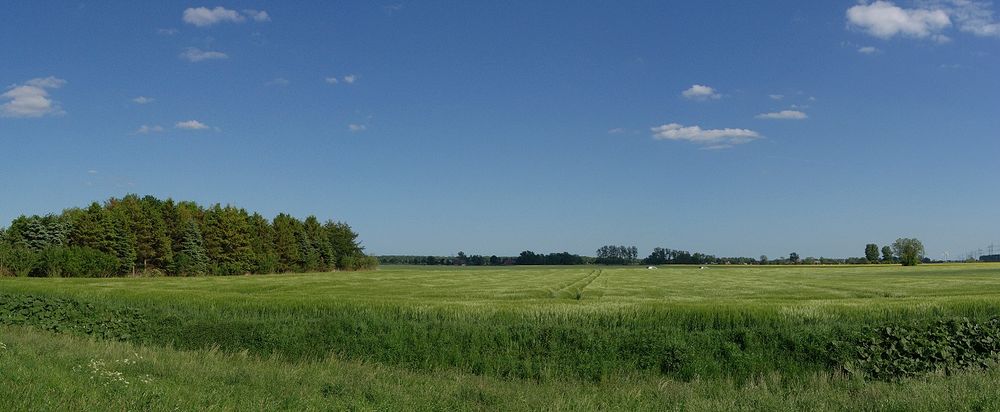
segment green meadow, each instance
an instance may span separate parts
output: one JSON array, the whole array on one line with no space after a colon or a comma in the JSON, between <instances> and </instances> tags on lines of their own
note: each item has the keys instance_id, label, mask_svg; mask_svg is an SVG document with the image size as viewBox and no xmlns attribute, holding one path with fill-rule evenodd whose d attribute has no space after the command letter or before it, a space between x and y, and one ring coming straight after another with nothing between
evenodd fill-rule
<instances>
[{"instance_id":1,"label":"green meadow","mask_svg":"<svg viewBox=\"0 0 1000 412\"><path fill-rule=\"evenodd\" d=\"M1000 264L920 265L916 266L662 266L654 271L643 267L445 267L385 266L376 271L219 277L99 278L0 278L0 408L7 410L175 409L422 410L570 410L593 409L652 410L1000 410L998 359L1000 303Z\"/></svg>"}]
</instances>

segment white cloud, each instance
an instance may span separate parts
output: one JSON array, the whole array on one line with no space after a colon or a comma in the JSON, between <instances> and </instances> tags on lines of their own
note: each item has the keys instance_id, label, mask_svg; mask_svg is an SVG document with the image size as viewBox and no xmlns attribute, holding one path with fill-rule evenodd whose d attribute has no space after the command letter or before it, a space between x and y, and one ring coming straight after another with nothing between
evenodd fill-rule
<instances>
[{"instance_id":1,"label":"white cloud","mask_svg":"<svg viewBox=\"0 0 1000 412\"><path fill-rule=\"evenodd\" d=\"M876 53L880 51L876 47L870 46L865 46L857 49L858 53L871 55Z\"/></svg>"},{"instance_id":2,"label":"white cloud","mask_svg":"<svg viewBox=\"0 0 1000 412\"><path fill-rule=\"evenodd\" d=\"M257 22L267 22L271 21L269 14L265 11L261 11L250 9L246 9L242 11L247 17Z\"/></svg>"},{"instance_id":3,"label":"white cloud","mask_svg":"<svg viewBox=\"0 0 1000 412\"><path fill-rule=\"evenodd\" d=\"M199 62L207 60L227 59L228 55L224 53L216 51L206 51L198 49L199 48L189 47L178 56L181 58L193 62Z\"/></svg>"},{"instance_id":4,"label":"white cloud","mask_svg":"<svg viewBox=\"0 0 1000 412\"><path fill-rule=\"evenodd\" d=\"M133 133L138 134L144 134L157 133L164 132L164 127L157 125L142 125Z\"/></svg>"},{"instance_id":5,"label":"white cloud","mask_svg":"<svg viewBox=\"0 0 1000 412\"><path fill-rule=\"evenodd\" d=\"M135 103L142 105L150 103L152 103L156 99L144 96L139 96L131 100Z\"/></svg>"},{"instance_id":6,"label":"white cloud","mask_svg":"<svg viewBox=\"0 0 1000 412\"><path fill-rule=\"evenodd\" d=\"M282 78L279 77L271 80L265 83L265 86L276 86L281 87L290 85L290 81L286 79Z\"/></svg>"},{"instance_id":7,"label":"white cloud","mask_svg":"<svg viewBox=\"0 0 1000 412\"><path fill-rule=\"evenodd\" d=\"M363 124L349 124L348 129L353 133L361 132L366 130L367 126Z\"/></svg>"},{"instance_id":8,"label":"white cloud","mask_svg":"<svg viewBox=\"0 0 1000 412\"><path fill-rule=\"evenodd\" d=\"M613 128L609 130L608 129L608 134L622 134L627 132L628 131L624 128Z\"/></svg>"},{"instance_id":9,"label":"white cloud","mask_svg":"<svg viewBox=\"0 0 1000 412\"><path fill-rule=\"evenodd\" d=\"M675 123L672 123L651 128L654 139L661 140L673 140L686 141L707 146L706 148L717 149L750 142L761 137L757 132L747 129L736 129L732 128L718 129L703 129L698 126L685 126Z\"/></svg>"},{"instance_id":10,"label":"white cloud","mask_svg":"<svg viewBox=\"0 0 1000 412\"><path fill-rule=\"evenodd\" d=\"M186 121L182 121L175 124L175 128L183 129L188 130L205 130L210 128L209 126L196 120L190 120Z\"/></svg>"},{"instance_id":11,"label":"white cloud","mask_svg":"<svg viewBox=\"0 0 1000 412\"><path fill-rule=\"evenodd\" d=\"M36 87L49 89L52 88L59 88L67 83L65 80L57 78L53 76L51 76L44 78L37 78L29 80L24 84Z\"/></svg>"},{"instance_id":12,"label":"white cloud","mask_svg":"<svg viewBox=\"0 0 1000 412\"><path fill-rule=\"evenodd\" d=\"M920 38L932 37L952 24L948 13L939 8L929 9L904 9L888 1L879 0L869 4L859 4L847 9L847 16L849 24L865 31L874 36L887 39L899 35Z\"/></svg>"},{"instance_id":13,"label":"white cloud","mask_svg":"<svg viewBox=\"0 0 1000 412\"><path fill-rule=\"evenodd\" d=\"M182 20L186 23L201 27L207 27L222 22L241 22L245 21L245 17L237 11L228 9L221 7L216 7L212 9L203 7L184 9Z\"/></svg>"},{"instance_id":14,"label":"white cloud","mask_svg":"<svg viewBox=\"0 0 1000 412\"><path fill-rule=\"evenodd\" d=\"M793 120L800 120L808 118L807 114L801 111L795 110L783 110L778 112L765 113L755 116L756 118L761 119Z\"/></svg>"},{"instance_id":15,"label":"white cloud","mask_svg":"<svg viewBox=\"0 0 1000 412\"><path fill-rule=\"evenodd\" d=\"M198 27L206 27L225 22L240 23L245 22L248 18L256 22L267 22L271 20L269 14L265 11L261 11L250 9L245 9L241 12L221 7L216 7L211 9L203 7L185 9L183 13L182 20L186 23L194 25Z\"/></svg>"},{"instance_id":16,"label":"white cloud","mask_svg":"<svg viewBox=\"0 0 1000 412\"><path fill-rule=\"evenodd\" d=\"M338 84L342 82L348 84L353 84L359 80L361 76L354 74L350 74L339 78L335 76L327 77L323 80L329 84Z\"/></svg>"},{"instance_id":17,"label":"white cloud","mask_svg":"<svg viewBox=\"0 0 1000 412\"><path fill-rule=\"evenodd\" d=\"M781 94L770 94L769 97L770 98L773 100L782 100L785 96Z\"/></svg>"},{"instance_id":18,"label":"white cloud","mask_svg":"<svg viewBox=\"0 0 1000 412\"><path fill-rule=\"evenodd\" d=\"M869 4L864 3L848 8L847 15L849 25L859 28L874 36L882 38L890 38L898 35L919 38L928 38L941 44L951 41L950 37L942 33L946 29L953 26L963 32L982 37L1000 37L1000 24L995 17L992 2L980 0L924 0L917 3L918 7L908 9L897 6L889 1L879 0Z\"/></svg>"},{"instance_id":19,"label":"white cloud","mask_svg":"<svg viewBox=\"0 0 1000 412\"><path fill-rule=\"evenodd\" d=\"M58 103L50 98L48 89L58 89L67 83L65 80L50 76L51 77L31 79L20 85L16 84L9 87L7 91L0 95L0 101L7 100L0 107L0 117L34 118L64 113Z\"/></svg>"},{"instance_id":20,"label":"white cloud","mask_svg":"<svg viewBox=\"0 0 1000 412\"><path fill-rule=\"evenodd\" d=\"M996 22L991 2L972 0L951 0L943 3L939 0L938 4L943 6L950 14L958 27L961 31L984 37L1000 37L1000 22Z\"/></svg>"},{"instance_id":21,"label":"white cloud","mask_svg":"<svg viewBox=\"0 0 1000 412\"><path fill-rule=\"evenodd\" d=\"M682 92L682 96L688 99L699 101L703 101L711 99L718 99L722 97L714 88L703 85L695 84L688 89Z\"/></svg>"}]
</instances>

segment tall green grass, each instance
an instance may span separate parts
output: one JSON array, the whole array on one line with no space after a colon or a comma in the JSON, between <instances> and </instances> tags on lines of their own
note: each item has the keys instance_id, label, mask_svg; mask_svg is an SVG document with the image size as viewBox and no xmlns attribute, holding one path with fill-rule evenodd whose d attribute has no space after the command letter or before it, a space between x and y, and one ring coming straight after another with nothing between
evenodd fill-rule
<instances>
[{"instance_id":1,"label":"tall green grass","mask_svg":"<svg viewBox=\"0 0 1000 412\"><path fill-rule=\"evenodd\" d=\"M480 376L454 371L414 371L399 367L329 357L314 361L297 362L212 349L177 351L169 348L88 339L39 331L34 328L0 326L0 410L16 411L167 410L444 410L563 411L567 410L788 411L813 410L836 411L977 411L1000 410L1000 370L944 376L933 375L893 382L867 382L824 373L792 380L775 373L744 382L722 379L698 379L686 382L668 378L631 375L596 383L563 380L540 382Z\"/></svg>"},{"instance_id":2,"label":"tall green grass","mask_svg":"<svg viewBox=\"0 0 1000 412\"><path fill-rule=\"evenodd\" d=\"M775 373L789 379L836 370L838 353L831 351L831 342L847 339L869 327L959 316L982 321L1000 313L998 266L923 267L903 272L896 267L834 268L714 268L708 271L685 268L650 271L631 269L558 268L464 269L393 268L370 274L329 274L227 278L157 279L3 279L0 284L0 309L29 296L35 297L42 309L31 306L18 318L0 312L0 323L31 325L52 330L114 337L144 344L191 350L209 348L279 357L290 361L323 359L331 355L427 371L451 369L473 374L507 378L528 378L541 381L565 378L599 381L635 373L679 379L730 379L745 381ZM81 319L78 309L44 309L53 301L90 309Z\"/></svg>"}]
</instances>

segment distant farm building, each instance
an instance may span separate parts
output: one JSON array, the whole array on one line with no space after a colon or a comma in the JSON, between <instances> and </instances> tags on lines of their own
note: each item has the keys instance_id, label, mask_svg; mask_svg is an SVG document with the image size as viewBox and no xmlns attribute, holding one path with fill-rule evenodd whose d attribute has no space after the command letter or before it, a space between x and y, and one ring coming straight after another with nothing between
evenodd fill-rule
<instances>
[{"instance_id":1,"label":"distant farm building","mask_svg":"<svg viewBox=\"0 0 1000 412\"><path fill-rule=\"evenodd\" d=\"M993 255L986 255L980 256L979 260L982 262L1000 262L1000 254L995 254Z\"/></svg>"}]
</instances>

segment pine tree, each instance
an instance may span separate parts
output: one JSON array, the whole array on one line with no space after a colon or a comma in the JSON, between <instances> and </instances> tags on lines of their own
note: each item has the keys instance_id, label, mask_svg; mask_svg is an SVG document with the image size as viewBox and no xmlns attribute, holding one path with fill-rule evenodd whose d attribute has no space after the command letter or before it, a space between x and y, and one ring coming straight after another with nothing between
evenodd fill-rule
<instances>
[{"instance_id":1,"label":"pine tree","mask_svg":"<svg viewBox=\"0 0 1000 412\"><path fill-rule=\"evenodd\" d=\"M207 255L201 231L200 231L196 222L192 219L188 219L183 225L183 233L179 251L174 260L173 269L174 273L189 275L202 275L208 273L209 265L209 259Z\"/></svg>"},{"instance_id":2,"label":"pine tree","mask_svg":"<svg viewBox=\"0 0 1000 412\"><path fill-rule=\"evenodd\" d=\"M273 222L274 238L274 250L278 258L278 270L282 272L298 271L302 270L302 263L304 259L303 252L303 248L300 241L304 236L301 229L301 225L295 218L283 213L275 217Z\"/></svg>"}]
</instances>

